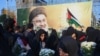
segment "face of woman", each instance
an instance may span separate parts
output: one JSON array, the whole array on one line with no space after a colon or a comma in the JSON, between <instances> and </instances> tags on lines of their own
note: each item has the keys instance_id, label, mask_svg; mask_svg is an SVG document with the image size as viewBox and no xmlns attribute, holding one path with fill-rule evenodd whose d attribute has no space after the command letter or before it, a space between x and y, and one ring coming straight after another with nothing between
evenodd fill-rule
<instances>
[{"instance_id":1,"label":"face of woman","mask_svg":"<svg viewBox=\"0 0 100 56\"><path fill-rule=\"evenodd\" d=\"M74 32L72 35L72 38L76 40L76 34Z\"/></svg>"},{"instance_id":2,"label":"face of woman","mask_svg":"<svg viewBox=\"0 0 100 56\"><path fill-rule=\"evenodd\" d=\"M41 34L40 38L42 42L44 40L45 36L45 34Z\"/></svg>"},{"instance_id":3,"label":"face of woman","mask_svg":"<svg viewBox=\"0 0 100 56\"><path fill-rule=\"evenodd\" d=\"M41 14L37 15L34 19L33 17L32 22L35 28L40 27L38 28L42 29L46 30L48 27L46 16L44 14Z\"/></svg>"}]
</instances>

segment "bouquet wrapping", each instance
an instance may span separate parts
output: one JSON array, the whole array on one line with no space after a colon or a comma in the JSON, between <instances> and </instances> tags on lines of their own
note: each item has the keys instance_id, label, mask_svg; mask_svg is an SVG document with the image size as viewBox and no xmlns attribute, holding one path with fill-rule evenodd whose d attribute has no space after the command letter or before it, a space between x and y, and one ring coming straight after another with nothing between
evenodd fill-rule
<instances>
[{"instance_id":1,"label":"bouquet wrapping","mask_svg":"<svg viewBox=\"0 0 100 56\"><path fill-rule=\"evenodd\" d=\"M40 56L54 56L55 51L50 49L44 48L46 49L41 49L39 55Z\"/></svg>"}]
</instances>

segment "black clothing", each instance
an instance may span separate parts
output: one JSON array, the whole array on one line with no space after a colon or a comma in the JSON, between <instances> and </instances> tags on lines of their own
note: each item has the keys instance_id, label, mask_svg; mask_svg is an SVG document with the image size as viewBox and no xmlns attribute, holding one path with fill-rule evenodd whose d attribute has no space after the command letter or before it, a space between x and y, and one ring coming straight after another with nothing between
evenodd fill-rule
<instances>
[{"instance_id":1,"label":"black clothing","mask_svg":"<svg viewBox=\"0 0 100 56\"><path fill-rule=\"evenodd\" d=\"M55 52L54 56L59 56L59 52L58 43L59 39L57 33L55 29L51 29L52 33L51 31L50 37L49 35L46 45L46 49L47 48L54 50Z\"/></svg>"},{"instance_id":2,"label":"black clothing","mask_svg":"<svg viewBox=\"0 0 100 56\"><path fill-rule=\"evenodd\" d=\"M62 37L60 40L59 47L65 52L69 54L69 56L78 56L78 46L76 40L75 41L72 37L68 36L64 36L66 37Z\"/></svg>"},{"instance_id":3,"label":"black clothing","mask_svg":"<svg viewBox=\"0 0 100 56\"><path fill-rule=\"evenodd\" d=\"M0 56L14 56L13 52L12 54L12 49L16 40L17 39L13 37L15 36L10 32L5 31L2 36L3 37L0 37L1 38L0 41L0 52L1 50Z\"/></svg>"},{"instance_id":4,"label":"black clothing","mask_svg":"<svg viewBox=\"0 0 100 56\"><path fill-rule=\"evenodd\" d=\"M26 38L29 45L31 49L29 50L26 56L33 56L34 54L33 50L34 46L34 41L33 41L35 36L35 32L33 30L29 32L26 32L27 35L24 37Z\"/></svg>"}]
</instances>

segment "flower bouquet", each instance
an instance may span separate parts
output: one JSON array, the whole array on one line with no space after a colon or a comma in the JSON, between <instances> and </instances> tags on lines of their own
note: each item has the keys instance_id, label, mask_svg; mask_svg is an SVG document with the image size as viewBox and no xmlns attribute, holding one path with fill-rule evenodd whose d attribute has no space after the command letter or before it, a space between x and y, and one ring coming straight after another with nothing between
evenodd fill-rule
<instances>
[{"instance_id":1,"label":"flower bouquet","mask_svg":"<svg viewBox=\"0 0 100 56\"><path fill-rule=\"evenodd\" d=\"M83 55L84 56L92 56L92 54L95 48L96 44L95 42L88 42L86 41L81 43L81 48Z\"/></svg>"},{"instance_id":2,"label":"flower bouquet","mask_svg":"<svg viewBox=\"0 0 100 56\"><path fill-rule=\"evenodd\" d=\"M55 52L55 51L50 49L44 48L46 49L41 49L39 55L40 56L53 56Z\"/></svg>"}]
</instances>

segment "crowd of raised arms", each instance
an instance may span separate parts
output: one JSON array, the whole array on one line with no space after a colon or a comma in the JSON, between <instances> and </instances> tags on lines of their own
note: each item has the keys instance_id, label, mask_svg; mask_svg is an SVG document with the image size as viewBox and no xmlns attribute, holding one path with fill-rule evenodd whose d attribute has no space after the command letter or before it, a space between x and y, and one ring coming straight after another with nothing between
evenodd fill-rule
<instances>
[{"instance_id":1,"label":"crowd of raised arms","mask_svg":"<svg viewBox=\"0 0 100 56\"><path fill-rule=\"evenodd\" d=\"M96 43L96 46L94 50L93 51L92 55L95 56L100 56L100 30L96 29L95 29L92 27L87 27L86 32L79 31L75 29L72 27L71 26L66 29L62 31L61 36L59 36L56 30L52 28L47 31L46 31L43 29L38 29L37 31L33 30L34 25L30 23L26 25L22 26L16 25L15 27L14 24L15 23L13 19L7 18L9 19L6 19L3 23L3 25L0 25L0 56L39 56L39 53L41 49L46 48L54 50L55 52L53 56L83 56L83 54L81 50L81 47L80 46L83 41L89 41L87 42L91 41Z\"/></svg>"}]
</instances>

